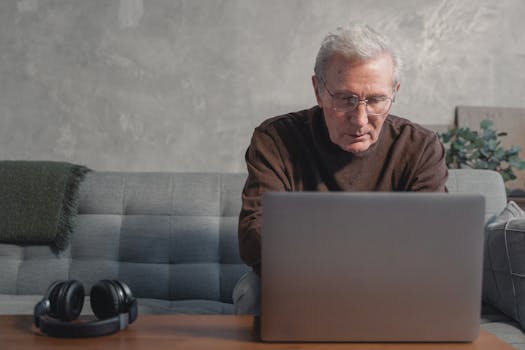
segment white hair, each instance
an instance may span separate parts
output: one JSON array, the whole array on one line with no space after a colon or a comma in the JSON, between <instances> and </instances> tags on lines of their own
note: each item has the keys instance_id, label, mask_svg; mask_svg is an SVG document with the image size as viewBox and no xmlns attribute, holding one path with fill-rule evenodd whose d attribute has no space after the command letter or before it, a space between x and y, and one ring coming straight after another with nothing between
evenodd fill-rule
<instances>
[{"instance_id":1,"label":"white hair","mask_svg":"<svg viewBox=\"0 0 525 350\"><path fill-rule=\"evenodd\" d=\"M365 61L375 58L384 53L389 53L393 61L393 84L395 85L399 82L402 65L401 59L389 40L369 26L362 24L352 24L345 27L340 27L333 33L329 33L324 39L317 55L314 70L316 76L324 79L327 64L334 54L340 54L352 60L361 61Z\"/></svg>"}]
</instances>

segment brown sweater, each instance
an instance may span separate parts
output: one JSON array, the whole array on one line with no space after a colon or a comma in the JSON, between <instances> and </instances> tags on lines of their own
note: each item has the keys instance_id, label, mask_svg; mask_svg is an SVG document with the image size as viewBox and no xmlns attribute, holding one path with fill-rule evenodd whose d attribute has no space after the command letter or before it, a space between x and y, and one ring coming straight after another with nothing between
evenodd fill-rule
<instances>
[{"instance_id":1,"label":"brown sweater","mask_svg":"<svg viewBox=\"0 0 525 350\"><path fill-rule=\"evenodd\" d=\"M242 195L242 208L240 213L238 233L240 254L244 262L253 267L256 272L260 273L261 247L260 243L261 225L261 194L266 191L434 191L439 192L446 191L445 184L447 173L444 148L434 133L405 119L389 115L385 121L378 141L365 152L357 155L344 151L330 141L322 110L317 106L310 109L275 117L267 120L255 129L246 156L248 176Z\"/></svg>"}]
</instances>

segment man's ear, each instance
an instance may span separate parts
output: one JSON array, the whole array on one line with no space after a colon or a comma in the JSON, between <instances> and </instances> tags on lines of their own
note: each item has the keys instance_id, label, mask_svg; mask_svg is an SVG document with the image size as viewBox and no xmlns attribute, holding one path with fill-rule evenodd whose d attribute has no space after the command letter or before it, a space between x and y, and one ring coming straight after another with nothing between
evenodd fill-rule
<instances>
[{"instance_id":1,"label":"man's ear","mask_svg":"<svg viewBox=\"0 0 525 350\"><path fill-rule=\"evenodd\" d=\"M318 79L316 75L313 75L312 78L312 83L314 91L318 105L322 108L323 107L323 103L320 94L320 83L321 83Z\"/></svg>"},{"instance_id":2,"label":"man's ear","mask_svg":"<svg viewBox=\"0 0 525 350\"><path fill-rule=\"evenodd\" d=\"M396 83L396 84L393 89L394 97L393 101L395 101L395 99L400 88L400 83Z\"/></svg>"}]
</instances>

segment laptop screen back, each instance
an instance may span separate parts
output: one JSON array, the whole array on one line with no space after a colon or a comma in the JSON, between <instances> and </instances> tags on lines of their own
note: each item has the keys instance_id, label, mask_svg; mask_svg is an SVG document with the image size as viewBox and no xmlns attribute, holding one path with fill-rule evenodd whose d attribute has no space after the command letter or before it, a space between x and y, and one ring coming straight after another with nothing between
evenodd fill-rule
<instances>
[{"instance_id":1,"label":"laptop screen back","mask_svg":"<svg viewBox=\"0 0 525 350\"><path fill-rule=\"evenodd\" d=\"M268 341L470 341L478 337L480 316L484 211L484 198L480 195L469 195L434 193L361 193L280 192L264 194L263 200L262 261L261 339Z\"/></svg>"}]
</instances>

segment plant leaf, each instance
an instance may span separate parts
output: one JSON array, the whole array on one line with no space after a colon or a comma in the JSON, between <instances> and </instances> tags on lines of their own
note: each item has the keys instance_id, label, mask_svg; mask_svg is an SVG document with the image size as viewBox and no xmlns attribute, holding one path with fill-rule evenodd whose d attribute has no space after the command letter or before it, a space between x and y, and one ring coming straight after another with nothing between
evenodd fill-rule
<instances>
[{"instance_id":1,"label":"plant leaf","mask_svg":"<svg viewBox=\"0 0 525 350\"><path fill-rule=\"evenodd\" d=\"M502 146L499 138L507 135L507 132L496 132L493 128L493 122L489 119L485 119L480 122L481 131L479 132L466 127L454 128L438 135L444 144L447 144L445 160L449 168L458 168L467 167L497 170L502 176L504 181L508 181L516 178L513 169L525 169L525 162L519 158L520 147L514 145L508 149Z\"/></svg>"},{"instance_id":2,"label":"plant leaf","mask_svg":"<svg viewBox=\"0 0 525 350\"><path fill-rule=\"evenodd\" d=\"M485 119L480 122L480 126L482 129L486 129L490 128L493 124L493 122L492 121L488 119Z\"/></svg>"}]
</instances>

